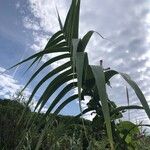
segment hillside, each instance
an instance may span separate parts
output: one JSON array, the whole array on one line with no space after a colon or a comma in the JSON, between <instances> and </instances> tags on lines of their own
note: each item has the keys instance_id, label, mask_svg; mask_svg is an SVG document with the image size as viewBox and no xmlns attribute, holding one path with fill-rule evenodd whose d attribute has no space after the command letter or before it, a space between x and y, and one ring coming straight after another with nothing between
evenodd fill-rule
<instances>
[{"instance_id":1,"label":"hillside","mask_svg":"<svg viewBox=\"0 0 150 150\"><path fill-rule=\"evenodd\" d=\"M39 141L42 143L41 150L50 150L48 149L57 150L64 150L68 149L69 150L74 149L72 150L80 149L96 150L100 150L109 149L108 141L106 137L106 133L102 130L98 130L96 127L96 122L99 127L98 122L94 121L93 122L84 120L84 127L80 118L76 118L73 116L61 116L63 115L55 116L52 113L47 119L43 119L44 114L37 115L36 113L31 112L30 108L27 109L26 114L18 125L18 122L25 107L25 105L17 101L7 100L9 99L0 100L0 149L7 150L15 150L20 142L18 149L29 150L34 150L44 130L44 137L42 141ZM149 150L147 145L150 139L150 138L143 135L133 143L134 147L136 143L136 149ZM27 123L29 119L35 113L36 118L31 127L28 123ZM44 126L49 123L47 127Z\"/></svg>"},{"instance_id":2,"label":"hillside","mask_svg":"<svg viewBox=\"0 0 150 150\"><path fill-rule=\"evenodd\" d=\"M24 149L34 149L36 144L37 143L43 129L44 129L44 125L46 121L44 118L41 124L41 120L43 116L43 114L38 115L38 116L34 122L33 124L28 131L24 130L27 125L27 121L33 114L37 114L30 111L30 109L27 110L26 114L18 126L17 124L18 122L25 107L25 106L17 101L13 101L7 99L1 100L0 101L0 149L9 150L15 149L18 144L24 135L23 141L23 145ZM84 133L81 119L73 117L74 116L63 116L61 115L57 116L51 115L48 117L52 119L49 120L49 126L46 130L45 137L43 141L42 142L42 149L53 149L58 148L65 149L69 149L71 145L76 147L81 145L86 147L86 140L84 137ZM90 127L92 123L91 122L86 120L85 123L86 129L91 135L92 131ZM81 142L80 139L84 139Z\"/></svg>"}]
</instances>

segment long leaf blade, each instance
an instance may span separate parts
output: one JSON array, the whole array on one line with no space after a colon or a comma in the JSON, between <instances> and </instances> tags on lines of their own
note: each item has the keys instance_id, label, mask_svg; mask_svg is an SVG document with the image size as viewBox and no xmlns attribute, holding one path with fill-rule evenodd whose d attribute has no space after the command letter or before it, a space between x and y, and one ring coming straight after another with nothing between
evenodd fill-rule
<instances>
[{"instance_id":1,"label":"long leaf blade","mask_svg":"<svg viewBox=\"0 0 150 150\"><path fill-rule=\"evenodd\" d=\"M105 76L103 70L104 69L100 66L91 66L95 79L96 84L97 86L99 97L101 101L103 114L104 115L104 119L106 123L106 127L107 133L109 139L110 145L112 150L114 150L113 141L112 130L111 126L111 122L109 108L107 100L106 88L105 83Z\"/></svg>"},{"instance_id":2,"label":"long leaf blade","mask_svg":"<svg viewBox=\"0 0 150 150\"><path fill-rule=\"evenodd\" d=\"M30 96L28 101L27 104L28 106L29 104L32 100L34 96L38 90L41 86L41 84L42 86L44 82L49 79L54 75L67 68L70 67L70 64L67 64L60 66L50 72L41 80L40 81L35 87L31 94L31 96Z\"/></svg>"},{"instance_id":3,"label":"long leaf blade","mask_svg":"<svg viewBox=\"0 0 150 150\"><path fill-rule=\"evenodd\" d=\"M40 67L31 77L27 83L22 90L23 91L30 83L42 70L51 64L57 61L61 60L65 58L70 58L70 54L65 54L61 55L54 57L53 58L49 60Z\"/></svg>"},{"instance_id":4,"label":"long leaf blade","mask_svg":"<svg viewBox=\"0 0 150 150\"><path fill-rule=\"evenodd\" d=\"M75 82L68 84L66 87L61 90L61 91L53 101L48 109L46 113L46 115L50 113L52 110L59 102L68 92L77 86L77 83L76 82L74 83Z\"/></svg>"},{"instance_id":5,"label":"long leaf blade","mask_svg":"<svg viewBox=\"0 0 150 150\"><path fill-rule=\"evenodd\" d=\"M62 75L61 73L61 75L56 77L48 86L46 90L45 90L43 94L40 98L35 108L35 110L37 109L40 104L39 113L44 106L53 93L62 85L67 82L73 79L73 75L68 75L71 73L69 69L68 71L67 71Z\"/></svg>"},{"instance_id":6,"label":"long leaf blade","mask_svg":"<svg viewBox=\"0 0 150 150\"><path fill-rule=\"evenodd\" d=\"M20 62L15 65L14 65L6 70L9 70L23 63L38 57L42 57L45 53L46 54L57 52L69 52L69 48L67 47L59 47L55 48L56 47L52 48L49 48L45 50L39 52L27 58Z\"/></svg>"},{"instance_id":7,"label":"long leaf blade","mask_svg":"<svg viewBox=\"0 0 150 150\"><path fill-rule=\"evenodd\" d=\"M67 99L60 105L59 106L55 111L54 114L56 114L56 115L68 104L74 100L76 100L78 98L78 94L76 94L72 96Z\"/></svg>"},{"instance_id":8,"label":"long leaf blade","mask_svg":"<svg viewBox=\"0 0 150 150\"><path fill-rule=\"evenodd\" d=\"M148 104L144 96L144 95L136 83L132 80L131 79L128 75L123 73L119 73L132 88L135 92L140 101L142 105L145 110L145 111L147 114L150 120L150 109Z\"/></svg>"},{"instance_id":9,"label":"long leaf blade","mask_svg":"<svg viewBox=\"0 0 150 150\"><path fill-rule=\"evenodd\" d=\"M113 70L109 70L107 74L105 72L105 76L107 76L107 81L112 77L117 74L120 74L125 81L130 85L136 94L142 105L144 109L147 114L147 115L150 119L150 109L148 104L146 100L144 95L136 83L137 82L135 82L131 79L129 75L119 72Z\"/></svg>"}]
</instances>

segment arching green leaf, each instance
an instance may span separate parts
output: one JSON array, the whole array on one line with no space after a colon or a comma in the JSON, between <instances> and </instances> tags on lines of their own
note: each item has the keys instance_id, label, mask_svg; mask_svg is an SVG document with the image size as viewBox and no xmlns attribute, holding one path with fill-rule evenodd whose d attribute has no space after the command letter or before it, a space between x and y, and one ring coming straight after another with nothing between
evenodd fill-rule
<instances>
[{"instance_id":1,"label":"arching green leaf","mask_svg":"<svg viewBox=\"0 0 150 150\"><path fill-rule=\"evenodd\" d=\"M89 112L95 110L92 108L87 108L85 109L84 109L82 113L81 113L74 117L80 118L79 117Z\"/></svg>"},{"instance_id":2,"label":"arching green leaf","mask_svg":"<svg viewBox=\"0 0 150 150\"><path fill-rule=\"evenodd\" d=\"M55 46L60 43L64 41L64 42L67 42L63 40L65 40L65 38L63 34L61 34L61 35L52 41L51 42L50 44L49 42L49 47L47 47L47 49L53 46ZM67 45L67 43L64 44ZM46 50L46 49L45 48L45 50Z\"/></svg>"},{"instance_id":3,"label":"arching green leaf","mask_svg":"<svg viewBox=\"0 0 150 150\"><path fill-rule=\"evenodd\" d=\"M54 57L46 62L35 72L27 83L24 87L22 91L26 88L35 77L46 67L55 62L61 60L65 58L70 58L70 54L65 54L61 55ZM55 74L59 72L67 67L68 67L68 63L65 63L65 64L53 70L53 72L56 72ZM55 75L53 73L51 74ZM70 65L71 67L71 62Z\"/></svg>"},{"instance_id":4,"label":"arching green leaf","mask_svg":"<svg viewBox=\"0 0 150 150\"><path fill-rule=\"evenodd\" d=\"M87 45L88 44L90 39L92 36L94 32L95 31L90 31L87 33L86 34L82 39L81 42L81 48L79 48L80 53L81 52L85 51L85 49Z\"/></svg>"},{"instance_id":5,"label":"arching green leaf","mask_svg":"<svg viewBox=\"0 0 150 150\"><path fill-rule=\"evenodd\" d=\"M123 73L119 73L127 82L132 88L135 92L140 101L142 105L145 110L145 111L147 114L150 120L150 109L148 104L142 92L136 83L132 80L131 79L128 75Z\"/></svg>"},{"instance_id":6,"label":"arching green leaf","mask_svg":"<svg viewBox=\"0 0 150 150\"><path fill-rule=\"evenodd\" d=\"M40 98L35 108L35 110L37 109L40 104L39 113L41 110L44 106L50 97L60 86L69 81L73 79L73 75L68 75L71 73L69 69L68 71L67 71L62 75L61 73L61 75L56 77L48 86Z\"/></svg>"},{"instance_id":7,"label":"arching green leaf","mask_svg":"<svg viewBox=\"0 0 150 150\"><path fill-rule=\"evenodd\" d=\"M98 91L100 102L101 100L103 114L104 116L104 121L105 119L107 133L111 147L112 150L114 150L113 141L112 130L111 125L110 114L108 105L107 98L105 83L105 76L103 70L104 69L100 66L91 66L93 73L95 78L96 84Z\"/></svg>"},{"instance_id":8,"label":"arching green leaf","mask_svg":"<svg viewBox=\"0 0 150 150\"><path fill-rule=\"evenodd\" d=\"M69 63L58 67L50 72L42 79L40 81L36 86L32 92L30 97L29 98L28 102L27 103L28 106L29 104L32 100L34 96L37 91L41 86L41 84L42 86L44 82L49 79L54 75L67 68L71 66L70 65ZM59 76L63 75L61 73L58 77L59 79Z\"/></svg>"},{"instance_id":9,"label":"arching green leaf","mask_svg":"<svg viewBox=\"0 0 150 150\"><path fill-rule=\"evenodd\" d=\"M136 94L140 101L143 107L149 118L150 118L150 109L148 104L146 100L144 95L136 83L137 82L135 82L131 79L129 75L119 72L112 70L108 71L107 70L107 74L105 71L105 78L107 75L107 79L106 82L112 77L117 74L120 74L123 78L132 88Z\"/></svg>"},{"instance_id":10,"label":"arching green leaf","mask_svg":"<svg viewBox=\"0 0 150 150\"><path fill-rule=\"evenodd\" d=\"M53 47L51 48L49 48L45 50L39 52L31 56L24 60L9 68L8 70L13 68L23 63L38 57L41 57L45 54L57 52L68 52L69 50L69 48L67 47L62 47L58 48L57 46L57 48Z\"/></svg>"},{"instance_id":11,"label":"arching green leaf","mask_svg":"<svg viewBox=\"0 0 150 150\"><path fill-rule=\"evenodd\" d=\"M53 101L49 107L46 113L46 115L50 113L52 110L59 102L63 97L64 96L71 90L72 90L72 89L77 87L77 82L73 82L73 83L68 84L66 87L61 90L61 91Z\"/></svg>"},{"instance_id":12,"label":"arching green leaf","mask_svg":"<svg viewBox=\"0 0 150 150\"><path fill-rule=\"evenodd\" d=\"M63 35L63 32L61 31L59 31L55 33L49 40L44 49L46 49L51 46L51 42L57 38L61 35Z\"/></svg>"},{"instance_id":13,"label":"arching green leaf","mask_svg":"<svg viewBox=\"0 0 150 150\"><path fill-rule=\"evenodd\" d=\"M67 99L60 105L59 106L55 111L54 114L56 114L56 115L69 103L78 98L78 94L74 94L76 95L71 96Z\"/></svg>"},{"instance_id":14,"label":"arching green leaf","mask_svg":"<svg viewBox=\"0 0 150 150\"><path fill-rule=\"evenodd\" d=\"M37 62L40 58L41 57L36 57L30 65L26 70L24 74Z\"/></svg>"},{"instance_id":15,"label":"arching green leaf","mask_svg":"<svg viewBox=\"0 0 150 150\"><path fill-rule=\"evenodd\" d=\"M105 80L107 84L108 83L110 79L111 78L115 75L119 73L118 72L114 70L109 70L104 72L105 76Z\"/></svg>"},{"instance_id":16,"label":"arching green leaf","mask_svg":"<svg viewBox=\"0 0 150 150\"><path fill-rule=\"evenodd\" d=\"M124 110L135 109L145 109L143 107L135 105L132 105L128 106L122 106L118 107L109 113L112 115L119 112Z\"/></svg>"}]
</instances>

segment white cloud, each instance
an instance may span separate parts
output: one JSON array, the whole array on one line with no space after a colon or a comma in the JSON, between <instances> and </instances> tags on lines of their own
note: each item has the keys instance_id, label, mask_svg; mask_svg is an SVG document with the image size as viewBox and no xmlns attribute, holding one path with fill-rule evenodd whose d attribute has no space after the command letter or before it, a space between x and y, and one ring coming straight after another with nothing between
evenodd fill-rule
<instances>
[{"instance_id":1,"label":"white cloud","mask_svg":"<svg viewBox=\"0 0 150 150\"><path fill-rule=\"evenodd\" d=\"M4 68L0 67L0 74L6 71Z\"/></svg>"},{"instance_id":2,"label":"white cloud","mask_svg":"<svg viewBox=\"0 0 150 150\"><path fill-rule=\"evenodd\" d=\"M38 19L39 19L41 29L42 27L44 31L49 32L55 32L59 29L57 25L55 24L58 24L57 15L56 13L54 0L46 0L42 1L36 0L29 0L30 10L33 15ZM62 14L66 13L65 4L62 0L58 0L57 3L58 8L61 10L61 14ZM63 16L62 16L63 18L65 17Z\"/></svg>"},{"instance_id":3,"label":"white cloud","mask_svg":"<svg viewBox=\"0 0 150 150\"><path fill-rule=\"evenodd\" d=\"M16 4L16 8L19 9L20 7L20 3L18 1Z\"/></svg>"},{"instance_id":4,"label":"white cloud","mask_svg":"<svg viewBox=\"0 0 150 150\"><path fill-rule=\"evenodd\" d=\"M15 80L13 76L9 75L6 73L4 72L6 71L5 68L0 67L0 82L1 80L0 85L0 98L12 99L16 97L18 93L19 92L21 91L24 86L25 85L20 84L16 79ZM26 102L31 94L30 90L27 88L26 88L23 93L23 97L26 99L24 99ZM35 98L35 96L30 104L30 107L33 111L37 103L37 100ZM46 112L47 108L46 107L42 107L44 108L40 111L42 112Z\"/></svg>"},{"instance_id":5,"label":"white cloud","mask_svg":"<svg viewBox=\"0 0 150 150\"><path fill-rule=\"evenodd\" d=\"M147 100L150 101L150 93L148 87L150 87L150 81L149 77L150 73L150 56L149 52L150 32L150 21L149 23L150 9L149 11L150 2L146 1L134 0L125 0L127 1L119 0L120 1L108 0L104 1L100 0L90 1L92 0L87 0L81 2L81 12L80 35L82 36L89 30L95 30L101 33L105 37L109 38L112 42L100 39L97 35L93 36L90 43L87 48L89 54L90 64L99 64L99 60L104 59L104 66L108 67L109 66L114 69L124 72L129 73L132 77L139 85L143 91L146 95ZM34 50L38 50L42 49L45 45L49 36L54 32L56 32L59 28L58 22L57 20L54 1L47 0L43 1L35 0L29 0L30 11L35 18L27 18L24 24L26 28L34 29L33 36L35 43L31 46ZM126 101L121 99L125 98L124 87L120 86L122 82L124 86L128 84L117 78L112 80L112 84L113 88L111 96L117 103L121 104L125 104ZM58 9L63 20L64 20L69 4L67 1L58 0L57 5ZM132 96L132 100L135 102L138 102L136 96ZM135 95L131 88L131 95ZM60 64L55 64L53 67ZM146 115L140 114L144 117Z\"/></svg>"},{"instance_id":6,"label":"white cloud","mask_svg":"<svg viewBox=\"0 0 150 150\"><path fill-rule=\"evenodd\" d=\"M23 88L23 85L22 85L10 75L9 75L3 71L5 71L5 68L0 67L0 82L1 80L0 85L0 97L7 98L12 98L10 97L15 96L15 94ZM30 93L28 89L24 91L24 93L25 97L27 97L31 94Z\"/></svg>"},{"instance_id":7,"label":"white cloud","mask_svg":"<svg viewBox=\"0 0 150 150\"><path fill-rule=\"evenodd\" d=\"M26 16L23 20L24 27L28 29L36 30L40 30L40 25L34 21L30 19L27 17Z\"/></svg>"}]
</instances>

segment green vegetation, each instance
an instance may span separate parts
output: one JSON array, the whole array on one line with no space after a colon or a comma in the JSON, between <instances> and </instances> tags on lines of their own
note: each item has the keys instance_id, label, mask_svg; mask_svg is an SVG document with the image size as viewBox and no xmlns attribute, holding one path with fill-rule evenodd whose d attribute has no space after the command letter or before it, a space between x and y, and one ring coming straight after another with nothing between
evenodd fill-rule
<instances>
[{"instance_id":1,"label":"green vegetation","mask_svg":"<svg viewBox=\"0 0 150 150\"><path fill-rule=\"evenodd\" d=\"M76 118L72 116L60 116L62 115L55 116L51 113L48 117L50 121L49 127L45 130L45 134L42 140L41 150L67 150L78 150L76 149L82 150L86 149L91 150L102 150L109 149L109 145L107 137L104 129L99 130L100 125L101 125L98 121L94 120L93 122L86 120L84 120L85 124L85 127L88 139L87 140L84 133L84 129L80 118ZM21 117L22 109L26 107L17 101L7 100L0 100L0 140L0 149L7 150L12 150L17 149L18 144L20 143L20 139L22 139L22 142L18 149L27 150L34 150L41 134L42 130L44 129L44 125L46 121L41 122L41 118L45 115L43 114L39 114L31 112L29 108L26 114L19 125L17 124L20 117ZM148 146L150 138L149 136L143 135L139 132L137 126L127 121L125 122L120 122L117 127L123 138L126 134L125 142L135 149L149 150ZM35 114L38 116L36 120L33 124L30 130L26 131L25 127L28 119L31 115ZM120 147L120 149L125 148L127 147ZM124 143L121 144L125 146Z\"/></svg>"},{"instance_id":2,"label":"green vegetation","mask_svg":"<svg viewBox=\"0 0 150 150\"><path fill-rule=\"evenodd\" d=\"M41 51L33 55L12 67L12 68L25 62L32 60L30 67L41 60L44 55L61 52L62 53L50 59L37 69L37 70L32 76L22 91L38 76L41 71L53 63L67 58L68 61L54 69L50 71L47 75L43 77L33 90L22 115L18 122L18 126L20 125L24 118L28 113L27 109L33 98L41 86L50 79L52 79L42 94L37 103L33 112L29 115L25 130L24 136L21 139L17 147L21 148L23 145L29 149L33 147L37 150L43 147L46 149L59 149L59 147L66 149L109 149L114 150L129 149L137 149L138 141L137 137L140 133L138 127L134 124L128 121L117 121L122 118L122 112L127 109L144 109L150 119L150 110L147 102L142 92L138 86L127 74L108 69L103 68L103 63L101 60L99 66L93 66L89 64L88 55L85 51L86 47L90 40L91 36L95 33L104 39L100 34L94 31L88 31L86 35L81 38L78 37L79 26L80 0L72 0L71 5L64 24L62 24L61 19L58 12L58 21L60 25L60 30L53 35L49 40L45 48ZM109 99L106 89L106 86L110 86L110 79L118 74L130 85L141 102L142 106L138 106L134 105L117 107L115 103ZM94 111L96 115L87 127L85 119L81 118L81 124L70 127L68 126L63 128L64 124L60 125L63 127L58 126L57 128L51 127L55 121L56 117L65 106L77 98L79 100L80 114L76 117L80 117L87 112ZM70 95L71 96L62 102L62 98L70 91L76 88L78 89L78 94ZM85 98L85 96L89 96L90 100L86 109L82 110L81 103ZM49 100L52 101L45 114L40 114L42 109ZM55 99L51 99L52 94L63 84L63 89L59 92ZM45 140L46 141L46 146L49 141L54 147L49 147L45 148ZM70 135L64 131L69 131L68 127L71 129ZM49 116L53 110L53 117L49 117ZM26 145L24 145L24 139L26 139ZM76 119L72 116L72 120ZM51 135L52 133L56 134Z\"/></svg>"}]
</instances>

